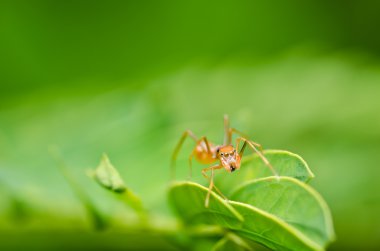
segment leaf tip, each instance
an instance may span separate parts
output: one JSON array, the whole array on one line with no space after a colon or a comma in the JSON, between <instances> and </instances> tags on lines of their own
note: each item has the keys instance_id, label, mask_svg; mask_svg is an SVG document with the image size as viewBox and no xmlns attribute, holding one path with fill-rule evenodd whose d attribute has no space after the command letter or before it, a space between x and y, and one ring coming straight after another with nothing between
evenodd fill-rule
<instances>
[{"instance_id":1,"label":"leaf tip","mask_svg":"<svg viewBox=\"0 0 380 251\"><path fill-rule=\"evenodd\" d=\"M122 193L126 191L127 190L123 180L120 175L116 168L113 166L108 157L106 153L103 153L99 164L95 170L91 172L88 171L89 176L93 178L99 184L104 187L117 193Z\"/></svg>"}]
</instances>

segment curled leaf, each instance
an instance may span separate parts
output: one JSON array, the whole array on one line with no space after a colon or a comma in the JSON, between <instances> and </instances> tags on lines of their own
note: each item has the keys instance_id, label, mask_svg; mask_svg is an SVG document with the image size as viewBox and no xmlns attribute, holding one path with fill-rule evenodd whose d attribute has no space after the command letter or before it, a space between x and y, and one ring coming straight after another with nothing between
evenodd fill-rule
<instances>
[{"instance_id":1,"label":"curled leaf","mask_svg":"<svg viewBox=\"0 0 380 251\"><path fill-rule=\"evenodd\" d=\"M98 166L92 174L94 179L102 186L108 189L118 193L122 193L126 191L126 187L119 173L116 169L112 164L106 154L103 154L100 164Z\"/></svg>"},{"instance_id":2,"label":"curled leaf","mask_svg":"<svg viewBox=\"0 0 380 251\"><path fill-rule=\"evenodd\" d=\"M95 171L89 172L90 176L95 179L95 181L103 187L119 195L120 199L125 203L132 208L143 218L145 218L145 210L139 197L134 194L131 190L127 188L122 178L116 168L112 164L106 154L103 154L101 161Z\"/></svg>"}]
</instances>

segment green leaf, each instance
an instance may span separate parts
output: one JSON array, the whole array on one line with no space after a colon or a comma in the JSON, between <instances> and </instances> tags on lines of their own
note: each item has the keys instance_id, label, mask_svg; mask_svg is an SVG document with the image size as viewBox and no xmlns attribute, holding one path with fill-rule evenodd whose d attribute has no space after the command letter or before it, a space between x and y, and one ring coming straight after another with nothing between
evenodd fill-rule
<instances>
[{"instance_id":1,"label":"green leaf","mask_svg":"<svg viewBox=\"0 0 380 251\"><path fill-rule=\"evenodd\" d=\"M106 154L103 154L101 161L95 171L90 171L89 174L95 181L103 187L114 192L119 195L119 196L126 204L132 208L143 218L145 218L145 210L139 197L134 194L131 190L127 188L122 178L116 168L112 164Z\"/></svg>"},{"instance_id":2,"label":"green leaf","mask_svg":"<svg viewBox=\"0 0 380 251\"><path fill-rule=\"evenodd\" d=\"M102 186L115 192L119 193L123 193L126 189L126 187L119 173L112 164L106 154L103 154L102 158L100 163L93 173L93 178Z\"/></svg>"},{"instance_id":3,"label":"green leaf","mask_svg":"<svg viewBox=\"0 0 380 251\"><path fill-rule=\"evenodd\" d=\"M229 194L230 191L237 186L247 181L263 177L273 176L273 174L256 153L248 156L243 156L241 168L237 171L230 174L223 172L216 173L215 179L215 183L225 194ZM280 176L285 176L292 177L304 182L309 182L314 176L307 164L299 155L287 151L279 150L265 150L263 153Z\"/></svg>"},{"instance_id":4,"label":"green leaf","mask_svg":"<svg viewBox=\"0 0 380 251\"><path fill-rule=\"evenodd\" d=\"M268 177L245 185L236 190L231 198L242 202L226 202L212 191L209 208L204 208L204 202L208 189L195 183L189 182L179 182L173 185L169 192L169 199L175 211L188 224L215 224L234 231L238 236L249 239L262 244L274 250L323 250L326 245L334 239L334 234L331 221L331 216L326 204L318 194L307 185L293 178L285 177L278 178Z\"/></svg>"},{"instance_id":5,"label":"green leaf","mask_svg":"<svg viewBox=\"0 0 380 251\"><path fill-rule=\"evenodd\" d=\"M335 236L333 228L331 214L327 205L319 194L309 186L296 179L288 177L280 177L279 179L274 177L268 177L249 182L244 184L233 192L231 199L242 202L246 204L238 204L234 207L249 221L249 217L243 211L247 211L247 203L249 208L255 207L257 210L262 211L269 215L274 221L278 221L285 228L281 231L287 230L290 233L294 233L297 237L314 250L322 250L329 243L334 240ZM281 243L286 246L291 246L288 238L279 243ZM299 247L293 250L310 250ZM262 243L270 246L265 240Z\"/></svg>"},{"instance_id":6,"label":"green leaf","mask_svg":"<svg viewBox=\"0 0 380 251\"><path fill-rule=\"evenodd\" d=\"M176 182L171 187L169 191L169 201L178 215L181 216L186 224L195 224L199 223L208 224L213 224L228 228L237 228L243 223L243 216L235 210L231 205L213 192L211 192L209 208L205 208L205 200L208 189L196 183L190 182Z\"/></svg>"}]
</instances>

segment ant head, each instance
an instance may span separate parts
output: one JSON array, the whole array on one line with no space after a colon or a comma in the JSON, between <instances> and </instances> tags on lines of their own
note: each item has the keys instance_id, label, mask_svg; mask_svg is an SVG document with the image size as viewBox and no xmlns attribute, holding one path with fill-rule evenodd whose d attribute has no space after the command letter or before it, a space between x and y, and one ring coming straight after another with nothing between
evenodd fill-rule
<instances>
[{"instance_id":1,"label":"ant head","mask_svg":"<svg viewBox=\"0 0 380 251\"><path fill-rule=\"evenodd\" d=\"M232 172L240 168L240 156L236 151L236 150L233 146L229 145L228 146L224 146L217 148L217 156L221 162L221 163L225 169L229 172Z\"/></svg>"}]
</instances>

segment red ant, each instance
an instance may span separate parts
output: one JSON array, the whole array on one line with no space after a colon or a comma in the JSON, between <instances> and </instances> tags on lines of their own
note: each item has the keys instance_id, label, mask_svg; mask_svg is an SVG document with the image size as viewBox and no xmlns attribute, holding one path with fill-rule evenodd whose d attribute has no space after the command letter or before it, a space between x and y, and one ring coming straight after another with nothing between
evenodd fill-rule
<instances>
[{"instance_id":1,"label":"red ant","mask_svg":"<svg viewBox=\"0 0 380 251\"><path fill-rule=\"evenodd\" d=\"M250 140L246 139L245 135L239 131L229 126L229 119L227 115L224 116L224 140L223 145L216 145L208 141L206 137L197 138L193 132L187 129L183 134L174 151L172 157L172 174L174 177L175 171L175 161L180 150L186 138L189 136L195 141L196 145L190 155L189 157L190 177L192 170L192 159L195 155L196 160L203 164L211 164L219 160L219 163L210 167L202 169L202 175L210 182L208 191L205 202L205 207L208 207L210 195L213 188L225 199L227 199L214 184L214 170L225 168L230 173L240 168L242 156L247 145L256 153L269 168L274 175L274 176L278 177L277 173L267 159L263 154L261 145ZM231 146L232 136L235 133L240 136L236 139L236 147ZM243 145L239 152L237 152L240 146L240 141L244 141ZM211 178L206 173L207 171L211 171Z\"/></svg>"}]
</instances>

